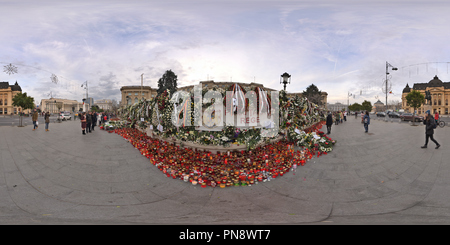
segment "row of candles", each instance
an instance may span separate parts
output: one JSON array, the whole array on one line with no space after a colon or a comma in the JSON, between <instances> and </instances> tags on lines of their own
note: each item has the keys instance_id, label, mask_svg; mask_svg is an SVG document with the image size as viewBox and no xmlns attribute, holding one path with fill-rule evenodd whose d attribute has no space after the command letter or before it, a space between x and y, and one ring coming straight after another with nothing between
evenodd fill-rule
<instances>
[{"instance_id":1,"label":"row of candles","mask_svg":"<svg viewBox=\"0 0 450 245\"><path fill-rule=\"evenodd\" d=\"M136 129L128 128L114 129L114 131L132 144L145 157L168 177L175 179L180 179L195 185L199 185L204 188L208 186L223 188L229 186L240 186L256 184L259 182L266 182L283 175L290 171L296 171L297 165L302 165L314 155L308 150L295 151L292 143L284 140L262 146L249 151L242 151L212 152L180 147L180 146L158 139L152 138Z\"/></svg>"}]
</instances>

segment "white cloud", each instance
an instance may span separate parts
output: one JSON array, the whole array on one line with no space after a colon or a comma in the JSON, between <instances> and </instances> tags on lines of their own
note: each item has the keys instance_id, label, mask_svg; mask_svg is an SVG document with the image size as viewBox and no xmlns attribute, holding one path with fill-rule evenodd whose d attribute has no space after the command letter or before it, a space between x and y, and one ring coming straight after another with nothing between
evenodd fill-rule
<instances>
[{"instance_id":1,"label":"white cloud","mask_svg":"<svg viewBox=\"0 0 450 245\"><path fill-rule=\"evenodd\" d=\"M399 98L405 83L427 82L435 75L423 68L421 73L412 76L404 71L412 64L448 60L450 50L447 44L450 36L447 25L450 21L447 12L448 3L435 1L433 5L426 1L411 2L404 4L400 1L367 1L363 3L352 1L221 1L210 2L200 1L50 1L15 1L2 4L0 15L10 21L0 23L2 50L0 57L1 64L16 63L20 73L12 75L0 74L0 80L11 81L18 80L19 84L38 100L45 98L48 90L79 100L85 91L79 86L87 80L93 86L90 95L97 99L108 97L119 100L120 86L140 83L140 74L144 73L144 82L153 87L165 71L170 69L178 75L180 85L192 84L207 78L222 81L256 82L278 89L283 88L278 82L283 71L292 74L292 83L287 88L292 91L302 91L312 83L328 93L330 102L346 102L348 91L358 94L354 101L361 102L365 99L375 102L375 96L383 97L380 86L385 73L385 61L389 62L402 69L392 75L394 95ZM442 81L450 80L445 66L438 70ZM60 77L60 85L51 84L49 77L53 72Z\"/></svg>"}]
</instances>

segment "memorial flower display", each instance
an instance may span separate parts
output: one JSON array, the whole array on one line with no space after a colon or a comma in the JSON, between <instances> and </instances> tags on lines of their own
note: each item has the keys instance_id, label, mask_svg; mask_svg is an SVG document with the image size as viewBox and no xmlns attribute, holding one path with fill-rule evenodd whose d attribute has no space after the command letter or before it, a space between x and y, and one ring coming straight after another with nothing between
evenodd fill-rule
<instances>
[{"instance_id":1,"label":"memorial flower display","mask_svg":"<svg viewBox=\"0 0 450 245\"><path fill-rule=\"evenodd\" d=\"M150 100L142 100L126 108L123 113L121 122L116 122L114 126L114 132L122 136L131 143L156 166L169 177L182 179L203 186L216 186L223 187L233 185L250 185L262 181L270 180L302 165L314 155L318 157L331 151L336 142L319 130L325 123L325 117L321 108L304 98L296 96L289 99L285 91L279 91L279 96L273 98L259 87L235 84L225 89L216 86L195 91L183 92L173 97L168 90ZM222 99L224 115L250 112L248 108L255 109L259 113L265 108L269 108L269 114L278 113L279 123L272 127L242 127L230 125L226 125L218 130L196 126L195 120L205 120L200 116L200 112L211 114L210 121L221 115L216 113L213 106L217 99ZM193 150L187 147L183 147L183 141L199 146L216 146L226 150L234 145L246 148L238 151L234 150L225 153L221 151L217 152ZM269 137L262 137L262 130L271 130L277 133ZM214 91L218 97L203 98L209 91ZM232 91L232 101L226 101L227 91ZM152 137L142 131L148 128L152 130ZM279 106L279 111L274 111L273 104ZM300 150L294 151L294 146L298 146ZM246 91L252 92L247 96Z\"/></svg>"},{"instance_id":2,"label":"memorial flower display","mask_svg":"<svg viewBox=\"0 0 450 245\"><path fill-rule=\"evenodd\" d=\"M186 182L203 187L218 187L222 188L230 186L249 186L263 182L270 181L291 171L295 171L298 165L302 165L314 155L307 150L301 151L294 151L294 146L291 142L284 140L264 145L249 151L217 152L203 151L181 147L163 140L153 138L148 136L137 129L125 127L113 131L121 136L135 147L141 154L149 159L150 163L156 166L165 175L170 178L182 180Z\"/></svg>"}]
</instances>

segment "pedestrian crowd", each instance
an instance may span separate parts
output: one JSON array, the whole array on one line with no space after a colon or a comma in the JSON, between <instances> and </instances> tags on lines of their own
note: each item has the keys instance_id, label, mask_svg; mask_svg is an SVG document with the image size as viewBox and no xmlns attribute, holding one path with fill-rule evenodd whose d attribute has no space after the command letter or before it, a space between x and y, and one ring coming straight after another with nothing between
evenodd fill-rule
<instances>
[{"instance_id":1,"label":"pedestrian crowd","mask_svg":"<svg viewBox=\"0 0 450 245\"><path fill-rule=\"evenodd\" d=\"M79 112L75 114L74 121L78 117L81 122L82 134L85 135L94 131L95 131L95 126L102 124L108 121L112 115L108 113L99 113L92 111L86 112ZM39 114L35 108L32 113L33 132L38 128L39 124L38 120ZM50 116L49 112L41 111L40 115L44 117L45 127L45 131L49 131Z\"/></svg>"},{"instance_id":2,"label":"pedestrian crowd","mask_svg":"<svg viewBox=\"0 0 450 245\"><path fill-rule=\"evenodd\" d=\"M327 134L331 134L331 126L333 125L333 121L335 125L339 125L339 124L347 121L347 116L348 112L346 111L340 111L334 112L328 111L327 119L326 122L327 130Z\"/></svg>"},{"instance_id":3,"label":"pedestrian crowd","mask_svg":"<svg viewBox=\"0 0 450 245\"><path fill-rule=\"evenodd\" d=\"M92 131L95 131L95 126L106 123L109 119L111 115L107 113L103 114L90 111L86 112L79 112L80 119L81 123L82 133L84 135L86 135L86 133L92 133Z\"/></svg>"},{"instance_id":4,"label":"pedestrian crowd","mask_svg":"<svg viewBox=\"0 0 450 245\"><path fill-rule=\"evenodd\" d=\"M336 125L342 124L342 123L347 121L347 117L348 113L347 111L340 111L334 112L328 111L328 113L326 121L327 130L327 134L331 134L331 128L333 124ZM370 123L370 118L369 113L368 111L364 112L365 111L361 112L361 121L364 125L365 133L368 133L368 127ZM357 117L358 112L355 112L355 120Z\"/></svg>"}]
</instances>

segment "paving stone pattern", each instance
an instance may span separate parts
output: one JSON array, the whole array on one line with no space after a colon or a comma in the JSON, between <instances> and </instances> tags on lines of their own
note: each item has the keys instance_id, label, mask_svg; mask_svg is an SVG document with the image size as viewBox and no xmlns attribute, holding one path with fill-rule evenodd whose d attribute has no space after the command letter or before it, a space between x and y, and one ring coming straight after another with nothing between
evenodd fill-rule
<instances>
[{"instance_id":1,"label":"paving stone pattern","mask_svg":"<svg viewBox=\"0 0 450 245\"><path fill-rule=\"evenodd\" d=\"M359 118L350 117L342 124L332 126L331 138L337 140L334 150L327 155L315 157L297 169L271 181L244 187L204 188L168 178L119 135L99 130L87 135L82 135L79 121L50 124L50 132L45 132L43 124L34 132L32 126L20 127L0 126L0 224L446 224L450 223L450 151L448 151L450 131L448 127L435 129L435 137L442 146L439 150L434 149L434 143L430 141L428 149L420 149L425 141L425 130L423 125L411 126L405 123L387 122L373 118L366 134Z\"/></svg>"}]
</instances>

